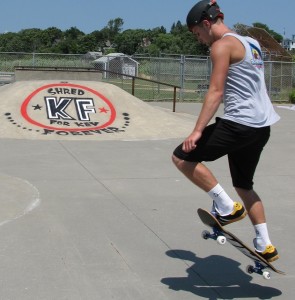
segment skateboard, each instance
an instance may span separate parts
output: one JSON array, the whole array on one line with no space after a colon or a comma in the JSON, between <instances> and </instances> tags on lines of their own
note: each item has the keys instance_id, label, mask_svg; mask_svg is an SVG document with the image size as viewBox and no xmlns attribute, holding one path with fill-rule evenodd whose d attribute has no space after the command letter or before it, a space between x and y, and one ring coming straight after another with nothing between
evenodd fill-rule
<instances>
[{"instance_id":1,"label":"skateboard","mask_svg":"<svg viewBox=\"0 0 295 300\"><path fill-rule=\"evenodd\" d=\"M263 276L264 279L270 279L271 276L269 270L271 270L281 275L285 275L284 272L277 269L271 264L249 247L232 233L224 229L224 228L219 222L209 211L199 208L198 210L198 214L202 222L206 225L212 228L213 232L211 233L205 229L202 233L202 237L207 240L208 239L212 239L217 241L221 245L225 244L227 241L246 256L252 260L254 264L247 266L246 271L250 274L255 273Z\"/></svg>"}]
</instances>

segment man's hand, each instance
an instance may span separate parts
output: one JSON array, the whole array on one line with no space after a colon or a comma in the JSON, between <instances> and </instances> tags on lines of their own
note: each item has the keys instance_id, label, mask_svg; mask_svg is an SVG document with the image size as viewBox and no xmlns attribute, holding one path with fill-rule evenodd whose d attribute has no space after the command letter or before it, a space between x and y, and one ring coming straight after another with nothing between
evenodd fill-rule
<instances>
[{"instance_id":1,"label":"man's hand","mask_svg":"<svg viewBox=\"0 0 295 300\"><path fill-rule=\"evenodd\" d=\"M193 150L197 147L197 142L200 138L202 135L203 134L199 131L194 131L185 139L183 143L182 150L187 153L191 152Z\"/></svg>"}]
</instances>

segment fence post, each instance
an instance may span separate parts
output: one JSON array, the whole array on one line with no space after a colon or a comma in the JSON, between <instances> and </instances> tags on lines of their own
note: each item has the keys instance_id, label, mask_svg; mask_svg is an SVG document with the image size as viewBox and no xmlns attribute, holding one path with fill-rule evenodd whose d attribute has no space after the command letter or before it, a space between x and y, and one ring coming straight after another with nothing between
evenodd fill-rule
<instances>
[{"instance_id":1,"label":"fence post","mask_svg":"<svg viewBox=\"0 0 295 300\"><path fill-rule=\"evenodd\" d=\"M273 67L273 63L271 60L270 64L269 73L270 74L269 77L269 95L271 95L272 87L272 79Z\"/></svg>"},{"instance_id":2,"label":"fence post","mask_svg":"<svg viewBox=\"0 0 295 300\"><path fill-rule=\"evenodd\" d=\"M174 85L174 89L173 104L173 112L177 111L176 110L176 88Z\"/></svg>"},{"instance_id":3,"label":"fence post","mask_svg":"<svg viewBox=\"0 0 295 300\"><path fill-rule=\"evenodd\" d=\"M135 93L135 77L132 77L132 94L134 97Z\"/></svg>"},{"instance_id":4,"label":"fence post","mask_svg":"<svg viewBox=\"0 0 295 300\"><path fill-rule=\"evenodd\" d=\"M34 68L35 64L35 52L33 52L32 61L32 65Z\"/></svg>"},{"instance_id":5,"label":"fence post","mask_svg":"<svg viewBox=\"0 0 295 300\"><path fill-rule=\"evenodd\" d=\"M292 64L291 65L292 70L291 74L292 78L291 76L291 87L295 86L293 85L294 81L294 68Z\"/></svg>"},{"instance_id":6,"label":"fence post","mask_svg":"<svg viewBox=\"0 0 295 300\"><path fill-rule=\"evenodd\" d=\"M281 70L280 74L281 72L280 77L280 90L284 89L283 88L283 83L285 78L284 77L284 71L283 73L284 67L283 68L283 63L281 60Z\"/></svg>"},{"instance_id":7,"label":"fence post","mask_svg":"<svg viewBox=\"0 0 295 300\"><path fill-rule=\"evenodd\" d=\"M180 99L183 100L184 96L183 98L184 84L185 68L185 56L183 55L181 55L180 62Z\"/></svg>"}]
</instances>

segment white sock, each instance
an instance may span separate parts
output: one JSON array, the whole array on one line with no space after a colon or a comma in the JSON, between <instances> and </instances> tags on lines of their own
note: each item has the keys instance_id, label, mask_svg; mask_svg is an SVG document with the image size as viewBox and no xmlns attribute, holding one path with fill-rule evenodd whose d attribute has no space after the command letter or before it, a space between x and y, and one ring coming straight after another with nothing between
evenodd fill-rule
<instances>
[{"instance_id":1,"label":"white sock","mask_svg":"<svg viewBox=\"0 0 295 300\"><path fill-rule=\"evenodd\" d=\"M208 194L214 202L215 208L220 215L222 216L227 215L233 212L233 207L234 203L233 201L218 183L213 189L208 192Z\"/></svg>"},{"instance_id":2,"label":"white sock","mask_svg":"<svg viewBox=\"0 0 295 300\"><path fill-rule=\"evenodd\" d=\"M254 227L256 234L256 241L255 245L257 250L263 252L265 249L267 245L271 244L271 243L268 232L267 225L266 223L264 223L260 224L254 225Z\"/></svg>"}]
</instances>

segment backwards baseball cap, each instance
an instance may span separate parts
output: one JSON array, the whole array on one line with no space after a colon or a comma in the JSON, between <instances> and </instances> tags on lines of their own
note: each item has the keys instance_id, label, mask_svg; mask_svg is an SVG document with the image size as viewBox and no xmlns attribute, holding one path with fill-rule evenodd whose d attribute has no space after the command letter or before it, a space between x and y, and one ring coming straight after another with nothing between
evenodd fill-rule
<instances>
[{"instance_id":1,"label":"backwards baseball cap","mask_svg":"<svg viewBox=\"0 0 295 300\"><path fill-rule=\"evenodd\" d=\"M187 26L190 28L195 25L199 24L204 20L213 20L219 17L223 19L225 15L221 12L220 8L216 2L216 0L202 0L195 4L190 11L187 16Z\"/></svg>"}]
</instances>

